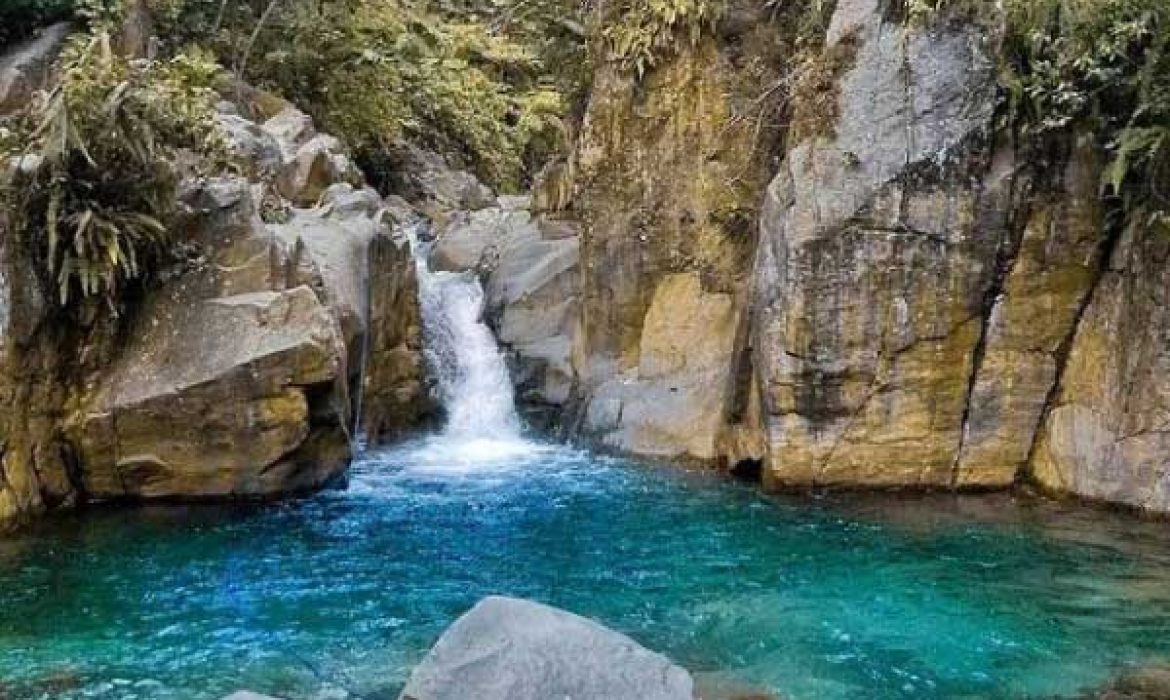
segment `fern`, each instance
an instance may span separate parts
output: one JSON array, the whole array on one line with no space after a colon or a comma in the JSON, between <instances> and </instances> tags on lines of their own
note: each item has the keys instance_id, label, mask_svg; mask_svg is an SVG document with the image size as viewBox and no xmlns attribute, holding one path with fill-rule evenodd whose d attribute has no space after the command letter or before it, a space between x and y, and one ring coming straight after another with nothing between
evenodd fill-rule
<instances>
[{"instance_id":1,"label":"fern","mask_svg":"<svg viewBox=\"0 0 1170 700\"><path fill-rule=\"evenodd\" d=\"M111 309L117 308L121 292L132 282L147 276L165 259L174 241L169 226L174 210L179 174L175 165L179 148L211 155L224 147L211 115L210 91L198 81L214 73L187 55L163 62L129 61L113 52L109 35L101 32L72 41L63 54L61 81L34 110L28 135L35 168L17 173L6 192L8 227L34 265L47 290L62 308L103 298Z\"/></svg>"}]
</instances>

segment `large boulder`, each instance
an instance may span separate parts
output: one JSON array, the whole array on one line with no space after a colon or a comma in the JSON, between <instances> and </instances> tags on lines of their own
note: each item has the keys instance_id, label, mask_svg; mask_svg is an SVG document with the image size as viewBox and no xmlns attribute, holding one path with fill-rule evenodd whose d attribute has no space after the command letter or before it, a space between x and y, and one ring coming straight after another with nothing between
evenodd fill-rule
<instances>
[{"instance_id":1,"label":"large boulder","mask_svg":"<svg viewBox=\"0 0 1170 700\"><path fill-rule=\"evenodd\" d=\"M93 498L175 498L269 497L318 487L342 473L348 462L347 350L340 323L320 297L297 273L292 247L270 232L259 218L248 181L228 179L197 184L185 193L189 238L200 246L205 257L148 296L113 365L100 369L81 396L81 409L67 426L80 457L83 492Z\"/></svg>"},{"instance_id":2,"label":"large boulder","mask_svg":"<svg viewBox=\"0 0 1170 700\"><path fill-rule=\"evenodd\" d=\"M320 195L321 207L289 210L282 223L264 224L255 199L263 187L238 177L188 183L184 193L184 235L202 255L148 295L114 364L97 372L81 398L82 409L68 426L81 461L80 477L84 493L93 498L195 498L270 497L317 488L342 474L349 461L356 405L365 392L380 406L390 395L399 409L377 421L379 433L398 430L417 420L417 412L404 409L423 404L416 285L409 249L394 259L373 252L391 235L376 192L336 182ZM265 135L245 126L234 132L262 144ZM361 384L367 357L377 363ZM266 147L241 152L270 152Z\"/></svg>"},{"instance_id":3,"label":"large boulder","mask_svg":"<svg viewBox=\"0 0 1170 700\"><path fill-rule=\"evenodd\" d=\"M947 486L955 484L971 389L985 346L985 328L1000 295L1014 246L1013 197L1023 189L1013 151L988 140L994 114L997 23L993 20L940 18L932 27L891 21L879 0L842 0L835 9L824 55L833 58L836 117L793 147L766 194L755 276L753 347L767 435L766 483L770 486L810 485ZM1013 470L987 470L972 454L980 485L1010 485Z\"/></svg>"},{"instance_id":4,"label":"large boulder","mask_svg":"<svg viewBox=\"0 0 1170 700\"><path fill-rule=\"evenodd\" d=\"M455 622L444 634L413 673L399 700L545 700L568 698L575 700L693 700L693 682L688 672L670 662L667 658L646 649L627 637L577 615L528 601L494 596L486 598Z\"/></svg>"},{"instance_id":5,"label":"large boulder","mask_svg":"<svg viewBox=\"0 0 1170 700\"><path fill-rule=\"evenodd\" d=\"M317 133L310 118L295 108L288 107L262 125L261 129L279 145L281 162L276 174L275 183L277 193L297 206L313 207L329 187L337 183L361 184L361 175L347 155L341 142L333 136Z\"/></svg>"},{"instance_id":6,"label":"large boulder","mask_svg":"<svg viewBox=\"0 0 1170 700\"><path fill-rule=\"evenodd\" d=\"M25 105L35 92L45 88L51 80L53 64L72 28L68 23L57 23L43 30L40 35L18 46L9 53L0 58L0 115L14 111Z\"/></svg>"}]
</instances>

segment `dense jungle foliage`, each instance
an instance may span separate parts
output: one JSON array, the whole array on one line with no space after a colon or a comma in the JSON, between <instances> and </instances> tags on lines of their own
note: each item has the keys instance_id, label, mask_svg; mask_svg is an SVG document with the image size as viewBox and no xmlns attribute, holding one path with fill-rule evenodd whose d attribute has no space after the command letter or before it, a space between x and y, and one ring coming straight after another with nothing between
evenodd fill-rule
<instances>
[{"instance_id":1,"label":"dense jungle foliage","mask_svg":"<svg viewBox=\"0 0 1170 700\"><path fill-rule=\"evenodd\" d=\"M718 30L729 10L725 0L623 0L609 4L558 0L8 0L0 6L0 44L22 40L48 22L71 17L80 31L61 59L62 84L19 116L0 121L0 152L35 157L38 167L18 169L4 190L9 231L28 245L61 304L94 297L114 299L125 284L146 274L171 244L166 233L181 152L214 161L213 101L238 98L241 85L256 85L272 98L250 103L262 118L288 100L309 112L323 129L343 137L376 182L394 146L407 141L434 149L502 191L523 190L546 161L569 148L571 125L583 106L595 63L610 62L640 78L660 61ZM1101 191L1129 220L1170 227L1170 5L1163 0L899 0L901 21L925 24L968 12L996 11L1006 18L1001 64L1004 125L1026 143L1073 131L1095 133L1110 160ZM819 42L833 3L827 0L771 0L769 16L796 40L797 53L783 90L765 86L761 99L794 102L790 139L816 136L831 123L833 73L851 61L848 51L823 54ZM122 56L109 42L135 13L146 18L155 41L143 57Z\"/></svg>"}]
</instances>

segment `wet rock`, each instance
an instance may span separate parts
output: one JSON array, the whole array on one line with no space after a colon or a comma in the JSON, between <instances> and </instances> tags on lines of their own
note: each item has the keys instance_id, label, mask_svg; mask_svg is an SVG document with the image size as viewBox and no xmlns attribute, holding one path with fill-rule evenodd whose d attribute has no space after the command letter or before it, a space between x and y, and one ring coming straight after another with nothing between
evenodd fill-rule
<instances>
[{"instance_id":1,"label":"wet rock","mask_svg":"<svg viewBox=\"0 0 1170 700\"><path fill-rule=\"evenodd\" d=\"M493 596L485 598L448 629L413 673L399 700L547 700L551 698L572 698L576 700L610 700L635 697L641 700L693 700L693 681L688 673L662 656L645 649L627 637L584 618L553 608L528 601Z\"/></svg>"},{"instance_id":2,"label":"wet rock","mask_svg":"<svg viewBox=\"0 0 1170 700\"><path fill-rule=\"evenodd\" d=\"M579 321L580 243L578 236L566 236L550 239L544 235L544 227L538 220L515 227L494 247L495 259L485 285L487 313L501 343L510 352L512 369L520 408L534 424L549 428L560 415L560 409L568 402L575 380L571 360L572 346Z\"/></svg>"},{"instance_id":3,"label":"wet rock","mask_svg":"<svg viewBox=\"0 0 1170 700\"><path fill-rule=\"evenodd\" d=\"M18 46L9 53L0 58L0 114L12 112L24 106L35 92L45 88L51 79L53 64L72 29L69 23L58 23L47 28L38 36Z\"/></svg>"},{"instance_id":4,"label":"wet rock","mask_svg":"<svg viewBox=\"0 0 1170 700\"><path fill-rule=\"evenodd\" d=\"M1162 665L1154 665L1124 672L1100 690L1088 693L1083 696L1084 700L1167 700L1170 696L1170 666Z\"/></svg>"},{"instance_id":5,"label":"wet rock","mask_svg":"<svg viewBox=\"0 0 1170 700\"><path fill-rule=\"evenodd\" d=\"M401 435L419 424L433 409L429 402L425 385L422 326L416 263L407 238L382 229L369 245L369 333L362 400L361 426L369 440L374 443Z\"/></svg>"},{"instance_id":6,"label":"wet rock","mask_svg":"<svg viewBox=\"0 0 1170 700\"><path fill-rule=\"evenodd\" d=\"M317 397L331 393L343 369L344 347L334 319L307 286L281 292L267 291L197 301L187 297L179 286L149 307L147 327L137 334L88 406L78 439L85 492L94 498L223 497L271 496L317 488L339 474L348 462L347 438L336 411Z\"/></svg>"}]
</instances>

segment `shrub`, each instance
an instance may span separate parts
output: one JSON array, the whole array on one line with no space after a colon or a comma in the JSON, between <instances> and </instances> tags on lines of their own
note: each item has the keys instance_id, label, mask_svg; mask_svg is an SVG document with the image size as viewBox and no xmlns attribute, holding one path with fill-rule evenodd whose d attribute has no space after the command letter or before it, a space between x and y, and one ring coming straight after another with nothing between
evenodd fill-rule
<instances>
[{"instance_id":1,"label":"shrub","mask_svg":"<svg viewBox=\"0 0 1170 700\"><path fill-rule=\"evenodd\" d=\"M193 41L211 47L224 65L242 70L244 79L284 97L309 112L323 129L345 138L363 163L373 161L386 146L402 138L436 149L501 190L515 190L527 184L534 172L531 161L541 161L560 147L560 120L567 108L567 99L552 96L569 91L541 60L541 51L552 50L549 31L534 31L545 23L501 10L496 22L489 11L465 9L446 14L433 7L396 0L365 2L358 0L283 0L255 32L268 3L223 5L217 0L187 0L174 21L163 18L172 46ZM576 76L582 62L576 60L566 71ZM562 0L541 0L538 8ZM508 28L523 39L511 38Z\"/></svg>"},{"instance_id":2,"label":"shrub","mask_svg":"<svg viewBox=\"0 0 1170 700\"><path fill-rule=\"evenodd\" d=\"M1170 226L1170 5L1164 0L1005 0L1006 30L1000 81L1005 98L1003 127L1017 130L1029 143L1043 144L1047 137L1079 128L1097 135L1110 160L1101 183L1103 194L1115 200L1126 217L1143 216L1156 225ZM943 11L974 11L980 7L978 0L901 0L905 18L922 24L936 19Z\"/></svg>"},{"instance_id":3,"label":"shrub","mask_svg":"<svg viewBox=\"0 0 1170 700\"><path fill-rule=\"evenodd\" d=\"M1002 82L1005 91L1007 124L1034 140L1075 127L1097 134L1110 159L1102 185L1104 194L1117 198L1126 213L1148 216L1153 222L1166 224L1170 206L1170 6L1163 0L1010 0Z\"/></svg>"},{"instance_id":4,"label":"shrub","mask_svg":"<svg viewBox=\"0 0 1170 700\"><path fill-rule=\"evenodd\" d=\"M607 60L617 60L634 69L639 78L663 56L668 56L675 52L680 42L695 45L704 32L712 30L722 18L726 8L725 0L621 0L605 10L600 20L603 26L600 31Z\"/></svg>"},{"instance_id":5,"label":"shrub","mask_svg":"<svg viewBox=\"0 0 1170 700\"><path fill-rule=\"evenodd\" d=\"M173 242L168 225L174 212L181 148L206 155L224 148L210 108L210 86L218 69L201 58L182 54L166 61L130 61L113 52L109 35L101 32L74 38L62 53L60 84L29 112L24 135L30 143L23 162L37 164L13 176L4 191L7 229L36 270L44 286L63 308L87 301L103 299L116 311L122 290L130 283L150 275L166 257Z\"/></svg>"}]
</instances>

